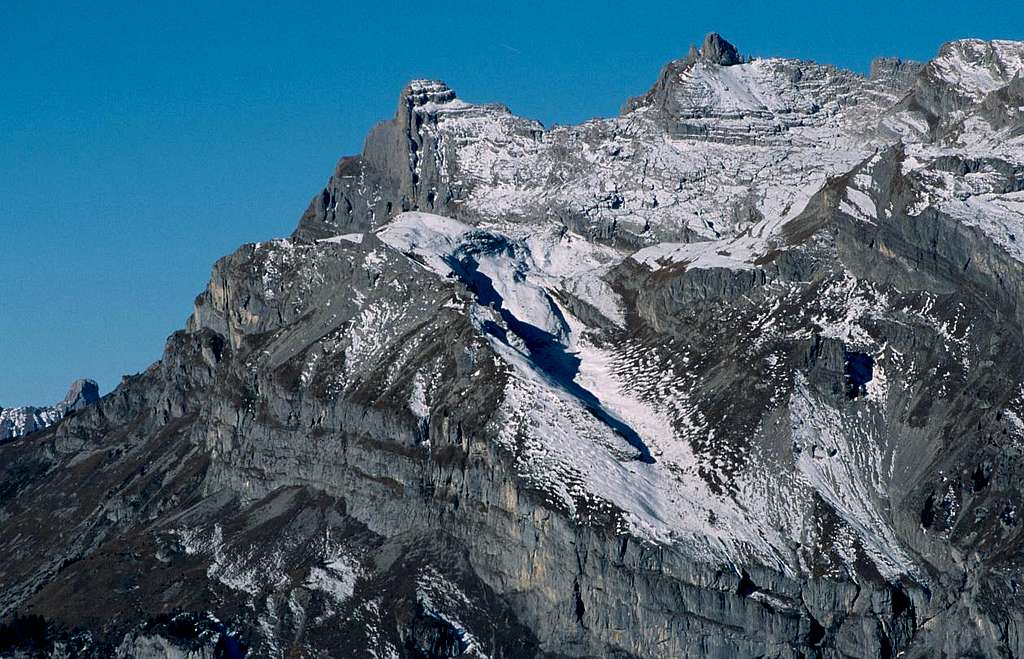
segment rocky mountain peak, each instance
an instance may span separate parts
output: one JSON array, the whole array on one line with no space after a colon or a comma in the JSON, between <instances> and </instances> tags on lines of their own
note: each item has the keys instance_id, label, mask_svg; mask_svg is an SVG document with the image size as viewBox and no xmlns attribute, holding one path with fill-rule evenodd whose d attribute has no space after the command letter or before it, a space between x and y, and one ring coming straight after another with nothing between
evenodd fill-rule
<instances>
[{"instance_id":1,"label":"rocky mountain peak","mask_svg":"<svg viewBox=\"0 0 1024 659\"><path fill-rule=\"evenodd\" d=\"M929 84L943 83L962 96L971 100L978 100L986 94L1006 85L1024 68L1024 43L1020 42L993 40L963 39L944 44L937 57L927 64L926 71Z\"/></svg>"},{"instance_id":2,"label":"rocky mountain peak","mask_svg":"<svg viewBox=\"0 0 1024 659\"><path fill-rule=\"evenodd\" d=\"M706 35L700 50L700 56L706 61L723 66L730 66L738 64L742 61L735 46L715 32L712 32Z\"/></svg>"},{"instance_id":3,"label":"rocky mountain peak","mask_svg":"<svg viewBox=\"0 0 1024 659\"><path fill-rule=\"evenodd\" d=\"M403 90L401 95L402 103L409 108L415 108L430 104L444 104L456 100L456 93L444 82L439 80L417 79L409 82Z\"/></svg>"},{"instance_id":4,"label":"rocky mountain peak","mask_svg":"<svg viewBox=\"0 0 1024 659\"><path fill-rule=\"evenodd\" d=\"M90 379L78 379L72 383L62 402L58 404L68 410L78 410L99 400L100 397L98 384L94 381Z\"/></svg>"},{"instance_id":5,"label":"rocky mountain peak","mask_svg":"<svg viewBox=\"0 0 1024 659\"><path fill-rule=\"evenodd\" d=\"M1000 151L1009 145L1007 140L1019 135L1023 121L1019 109L1019 84L1014 83L1024 69L1024 42L997 40L962 39L944 44L936 57L923 66L918 74L914 76L911 94L896 110L904 113L905 125L926 134L926 139L964 146L984 141L1002 145Z\"/></svg>"}]
</instances>

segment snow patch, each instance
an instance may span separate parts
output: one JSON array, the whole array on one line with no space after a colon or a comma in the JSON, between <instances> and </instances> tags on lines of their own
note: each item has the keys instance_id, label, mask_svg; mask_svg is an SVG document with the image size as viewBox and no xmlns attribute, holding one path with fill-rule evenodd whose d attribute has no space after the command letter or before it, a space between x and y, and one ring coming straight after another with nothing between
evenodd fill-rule
<instances>
[{"instance_id":1,"label":"snow patch","mask_svg":"<svg viewBox=\"0 0 1024 659\"><path fill-rule=\"evenodd\" d=\"M364 237L364 233L349 233L322 239L318 239L317 242L320 243L339 244L343 242L347 242L357 244L362 244Z\"/></svg>"}]
</instances>

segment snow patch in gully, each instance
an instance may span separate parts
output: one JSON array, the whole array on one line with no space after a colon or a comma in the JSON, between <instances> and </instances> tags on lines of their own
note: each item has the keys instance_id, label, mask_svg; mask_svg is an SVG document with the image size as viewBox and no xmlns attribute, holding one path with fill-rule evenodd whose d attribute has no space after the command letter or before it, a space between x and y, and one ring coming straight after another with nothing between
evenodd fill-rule
<instances>
[{"instance_id":1,"label":"snow patch in gully","mask_svg":"<svg viewBox=\"0 0 1024 659\"><path fill-rule=\"evenodd\" d=\"M557 247L533 252L544 241L512 238L489 227L474 227L436 215L414 212L402 214L376 233L382 241L439 276L459 279L478 299L469 315L511 373L499 414L498 442L516 454L519 476L555 505L579 520L597 514L624 515L625 530L652 541L684 544L708 561L739 563L752 556L788 572L785 543L776 531L758 532L749 513L728 496L715 495L697 473L698 463L686 439L677 434L668 415L629 392L629 386L616 371L616 354L592 340L585 325L554 299L562 271L602 270L611 256L580 239L576 250L559 241Z\"/></svg>"}]
</instances>

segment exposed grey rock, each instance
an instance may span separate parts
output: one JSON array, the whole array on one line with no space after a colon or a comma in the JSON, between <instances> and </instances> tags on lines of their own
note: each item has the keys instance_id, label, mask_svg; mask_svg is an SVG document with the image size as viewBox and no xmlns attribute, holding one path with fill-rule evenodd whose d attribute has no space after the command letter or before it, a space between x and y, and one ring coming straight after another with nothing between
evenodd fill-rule
<instances>
[{"instance_id":1,"label":"exposed grey rock","mask_svg":"<svg viewBox=\"0 0 1024 659\"><path fill-rule=\"evenodd\" d=\"M100 397L99 392L98 384L94 381L86 379L79 379L72 383L66 396L58 405L68 411L78 411L98 401Z\"/></svg>"},{"instance_id":2,"label":"exposed grey rock","mask_svg":"<svg viewBox=\"0 0 1024 659\"><path fill-rule=\"evenodd\" d=\"M925 64L896 57L885 57L872 60L869 73L870 80L884 83L903 90L908 89L912 86L914 78L920 73Z\"/></svg>"},{"instance_id":3,"label":"exposed grey rock","mask_svg":"<svg viewBox=\"0 0 1024 659\"><path fill-rule=\"evenodd\" d=\"M724 39L717 33L712 32L706 35L701 47L700 52L701 57L710 62L716 64L723 66L732 66L741 62L737 49L730 43Z\"/></svg>"}]
</instances>

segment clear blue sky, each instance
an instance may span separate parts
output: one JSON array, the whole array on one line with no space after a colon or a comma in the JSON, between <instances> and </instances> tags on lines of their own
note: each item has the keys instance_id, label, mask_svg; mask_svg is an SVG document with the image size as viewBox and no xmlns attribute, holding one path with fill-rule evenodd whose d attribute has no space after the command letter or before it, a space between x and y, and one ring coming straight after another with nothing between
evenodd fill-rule
<instances>
[{"instance_id":1,"label":"clear blue sky","mask_svg":"<svg viewBox=\"0 0 1024 659\"><path fill-rule=\"evenodd\" d=\"M646 91L664 62L682 55L708 31L718 30L745 54L804 57L864 71L875 54L929 59L943 41L968 36L1024 39L1024 13L1019 0L831 3L827 2L408 2L140 2L79 3L0 0L0 399L0 406L56 401L74 377L93 377L108 392L124 374L140 371L160 356L166 336L183 325L215 259L246 242L287 235L340 156L358 151L368 127L393 113L401 86L412 77L442 77L467 101L502 101L516 112L554 124L613 114L626 97Z\"/></svg>"}]
</instances>

